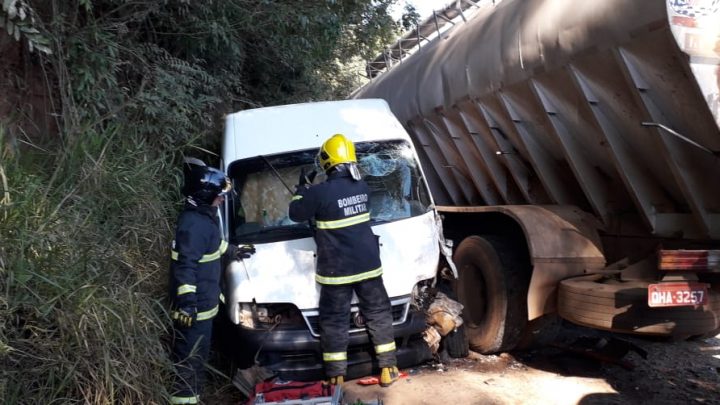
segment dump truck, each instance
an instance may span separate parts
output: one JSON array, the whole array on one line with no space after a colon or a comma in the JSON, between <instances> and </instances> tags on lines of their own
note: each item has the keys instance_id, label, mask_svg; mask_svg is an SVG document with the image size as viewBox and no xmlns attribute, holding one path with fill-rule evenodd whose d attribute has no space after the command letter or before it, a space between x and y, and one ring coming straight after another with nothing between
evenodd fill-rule
<instances>
[{"instance_id":1,"label":"dump truck","mask_svg":"<svg viewBox=\"0 0 720 405\"><path fill-rule=\"evenodd\" d=\"M716 335L720 330L720 4L718 0L615 0L593 1L555 0L506 0L489 2L459 1L433 16L367 66L371 81L353 93L353 99L378 98L386 100L415 144L443 224L444 236L453 243L453 260L459 274L453 285L462 305L465 331L471 348L484 354L524 347L552 334L560 318L587 327L623 333L679 339ZM446 24L431 40L427 32Z\"/></svg>"}]
</instances>

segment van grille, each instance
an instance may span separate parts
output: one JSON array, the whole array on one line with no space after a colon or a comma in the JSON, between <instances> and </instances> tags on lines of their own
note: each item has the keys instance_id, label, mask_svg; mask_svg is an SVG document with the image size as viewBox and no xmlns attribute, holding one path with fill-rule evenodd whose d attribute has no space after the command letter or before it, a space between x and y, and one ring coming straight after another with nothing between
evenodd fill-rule
<instances>
[{"instance_id":1,"label":"van grille","mask_svg":"<svg viewBox=\"0 0 720 405\"><path fill-rule=\"evenodd\" d=\"M410 299L409 297L404 297L391 300L392 315L393 321L393 325L398 325L404 323L407 319L409 309ZM302 312L306 323L310 330L311 334L315 337L320 337L319 317L318 310L307 310ZM365 331L364 327L360 328L354 324L354 315L359 312L359 308L357 304L353 304L351 308L351 314L348 318L349 331L351 334Z\"/></svg>"}]
</instances>

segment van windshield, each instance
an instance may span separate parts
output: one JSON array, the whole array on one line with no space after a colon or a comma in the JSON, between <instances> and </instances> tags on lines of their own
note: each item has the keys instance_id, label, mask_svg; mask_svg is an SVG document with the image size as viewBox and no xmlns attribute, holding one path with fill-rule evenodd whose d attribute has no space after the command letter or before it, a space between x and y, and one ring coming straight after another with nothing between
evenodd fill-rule
<instances>
[{"instance_id":1,"label":"van windshield","mask_svg":"<svg viewBox=\"0 0 720 405\"><path fill-rule=\"evenodd\" d=\"M288 218L288 209L294 189L302 169L307 173L313 170L319 171L314 183L323 182L326 177L316 165L317 149L313 149L264 157L249 158L233 162L227 169L235 191L229 200L230 241L237 243L259 243L313 236L309 223L295 223ZM363 142L356 143L356 153L361 174L370 187L371 222L378 223L399 220L425 213L430 205L429 195L410 144L406 141Z\"/></svg>"}]
</instances>

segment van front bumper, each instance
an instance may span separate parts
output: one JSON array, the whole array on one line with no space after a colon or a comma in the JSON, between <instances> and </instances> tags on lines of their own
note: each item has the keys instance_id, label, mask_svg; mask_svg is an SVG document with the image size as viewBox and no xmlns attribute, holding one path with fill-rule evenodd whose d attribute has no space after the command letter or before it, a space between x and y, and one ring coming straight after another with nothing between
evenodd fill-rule
<instances>
[{"instance_id":1,"label":"van front bumper","mask_svg":"<svg viewBox=\"0 0 720 405\"><path fill-rule=\"evenodd\" d=\"M306 325L301 328L288 328L269 330L250 329L235 325L236 339L234 344L246 356L253 358L257 352L258 364L275 373L282 379L303 381L324 379L322 355L320 339L312 335ZM394 333L396 344L396 355L398 367L403 368L416 365L431 358L431 353L421 334L426 328L424 313L410 310L406 322L394 326ZM368 375L379 369L373 347L367 332L363 331L350 334L348 349L348 364L346 377L350 379Z\"/></svg>"}]
</instances>

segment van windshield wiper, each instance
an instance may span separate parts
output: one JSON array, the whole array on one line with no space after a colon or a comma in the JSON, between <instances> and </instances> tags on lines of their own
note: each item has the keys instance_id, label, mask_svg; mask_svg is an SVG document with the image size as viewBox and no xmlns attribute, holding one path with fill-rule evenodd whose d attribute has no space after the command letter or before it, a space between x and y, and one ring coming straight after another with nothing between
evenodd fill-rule
<instances>
[{"instance_id":1,"label":"van windshield wiper","mask_svg":"<svg viewBox=\"0 0 720 405\"><path fill-rule=\"evenodd\" d=\"M292 189L286 184L279 173L266 157L263 155L259 155L259 156L267 165L272 171L277 178L285 187L289 192L291 195L295 195Z\"/></svg>"}]
</instances>

